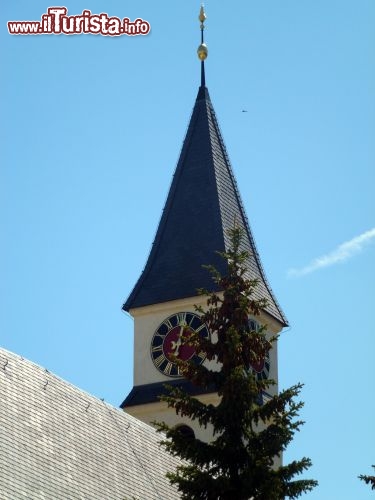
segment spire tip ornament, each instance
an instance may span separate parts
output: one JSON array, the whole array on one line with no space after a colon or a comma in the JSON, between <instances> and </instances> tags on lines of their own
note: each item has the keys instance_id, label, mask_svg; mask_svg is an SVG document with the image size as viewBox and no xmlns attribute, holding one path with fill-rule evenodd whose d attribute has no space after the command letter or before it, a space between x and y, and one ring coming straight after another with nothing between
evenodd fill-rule
<instances>
[{"instance_id":1,"label":"spire tip ornament","mask_svg":"<svg viewBox=\"0 0 375 500\"><path fill-rule=\"evenodd\" d=\"M206 44L202 43L198 48L197 50L198 58L202 61L203 61L207 58L208 52L208 50Z\"/></svg>"},{"instance_id":2,"label":"spire tip ornament","mask_svg":"<svg viewBox=\"0 0 375 500\"><path fill-rule=\"evenodd\" d=\"M200 10L199 17L199 21L200 19L201 24L203 24L207 17L204 10L204 6L202 3ZM201 28L202 30L202 25Z\"/></svg>"},{"instance_id":3,"label":"spire tip ornament","mask_svg":"<svg viewBox=\"0 0 375 500\"><path fill-rule=\"evenodd\" d=\"M202 3L200 10L199 16L198 18L200 22L201 36L201 43L198 48L197 50L198 58L200 59L201 63L201 86L204 87L205 85L205 81L204 62L208 55L208 50L207 46L204 42L204 30L205 28L204 23L207 17L204 9L204 5Z\"/></svg>"}]
</instances>

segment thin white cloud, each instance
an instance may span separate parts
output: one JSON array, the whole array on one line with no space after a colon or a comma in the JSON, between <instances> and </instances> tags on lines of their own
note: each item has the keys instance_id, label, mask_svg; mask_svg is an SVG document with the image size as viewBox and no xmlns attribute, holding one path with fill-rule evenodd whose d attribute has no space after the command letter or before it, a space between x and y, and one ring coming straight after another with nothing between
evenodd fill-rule
<instances>
[{"instance_id":1,"label":"thin white cloud","mask_svg":"<svg viewBox=\"0 0 375 500\"><path fill-rule=\"evenodd\" d=\"M288 270L288 277L298 277L306 275L316 271L316 270L334 265L340 262L343 262L349 259L353 256L361 251L365 245L371 242L375 237L375 228L373 228L348 241L343 243L331 252L315 259L306 266L300 269L293 268Z\"/></svg>"}]
</instances>

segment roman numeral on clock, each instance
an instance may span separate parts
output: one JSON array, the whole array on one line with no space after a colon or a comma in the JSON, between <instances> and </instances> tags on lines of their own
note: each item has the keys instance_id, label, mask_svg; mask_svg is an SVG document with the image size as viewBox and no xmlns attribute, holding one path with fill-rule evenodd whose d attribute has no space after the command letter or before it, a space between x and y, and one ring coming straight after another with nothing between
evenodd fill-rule
<instances>
[{"instance_id":1,"label":"roman numeral on clock","mask_svg":"<svg viewBox=\"0 0 375 500\"><path fill-rule=\"evenodd\" d=\"M173 327L173 326L169 319L167 319L162 323L169 329L167 330L171 330Z\"/></svg>"},{"instance_id":2,"label":"roman numeral on clock","mask_svg":"<svg viewBox=\"0 0 375 500\"><path fill-rule=\"evenodd\" d=\"M159 368L160 368L162 363L167 360L163 352L162 354L161 354L153 360L156 367Z\"/></svg>"},{"instance_id":3,"label":"roman numeral on clock","mask_svg":"<svg viewBox=\"0 0 375 500\"><path fill-rule=\"evenodd\" d=\"M162 344L161 344L157 346L153 346L152 349L152 353L162 352L163 346Z\"/></svg>"},{"instance_id":4,"label":"roman numeral on clock","mask_svg":"<svg viewBox=\"0 0 375 500\"><path fill-rule=\"evenodd\" d=\"M179 325L183 326L187 324L186 322L186 318L187 314L186 312L182 312L177 314L177 320Z\"/></svg>"},{"instance_id":5,"label":"roman numeral on clock","mask_svg":"<svg viewBox=\"0 0 375 500\"><path fill-rule=\"evenodd\" d=\"M163 370L166 375L171 375L172 370L174 366L169 360L166 366L165 366L164 370Z\"/></svg>"}]
</instances>

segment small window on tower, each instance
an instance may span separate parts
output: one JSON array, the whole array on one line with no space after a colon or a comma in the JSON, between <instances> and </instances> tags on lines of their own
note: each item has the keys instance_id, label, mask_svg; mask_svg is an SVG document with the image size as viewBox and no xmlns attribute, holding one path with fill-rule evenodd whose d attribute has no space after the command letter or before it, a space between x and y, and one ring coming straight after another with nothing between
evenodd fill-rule
<instances>
[{"instance_id":1,"label":"small window on tower","mask_svg":"<svg viewBox=\"0 0 375 500\"><path fill-rule=\"evenodd\" d=\"M253 331L258 332L259 330L259 325L257 321L251 318L249 318L248 323L250 330Z\"/></svg>"}]
</instances>

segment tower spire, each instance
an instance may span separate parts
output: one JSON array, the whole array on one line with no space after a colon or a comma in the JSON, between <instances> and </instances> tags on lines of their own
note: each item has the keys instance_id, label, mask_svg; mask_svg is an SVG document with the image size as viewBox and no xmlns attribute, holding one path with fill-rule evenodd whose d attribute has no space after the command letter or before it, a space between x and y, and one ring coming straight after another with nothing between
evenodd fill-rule
<instances>
[{"instance_id":1,"label":"tower spire","mask_svg":"<svg viewBox=\"0 0 375 500\"><path fill-rule=\"evenodd\" d=\"M207 17L205 13L204 6L202 3L200 10L199 17L201 33L201 43L197 49L198 57L201 61L201 87L205 87L205 71L204 62L207 57L208 53L207 45L204 42L204 28L205 30L204 21L205 21Z\"/></svg>"}]
</instances>

